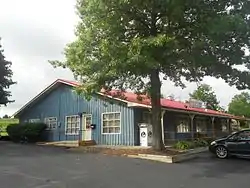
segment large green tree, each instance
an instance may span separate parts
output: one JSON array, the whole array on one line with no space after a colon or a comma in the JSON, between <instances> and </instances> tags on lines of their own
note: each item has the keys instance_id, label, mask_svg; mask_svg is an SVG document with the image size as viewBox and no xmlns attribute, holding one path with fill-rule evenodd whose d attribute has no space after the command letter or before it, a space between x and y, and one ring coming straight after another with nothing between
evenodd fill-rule
<instances>
[{"instance_id":1,"label":"large green tree","mask_svg":"<svg viewBox=\"0 0 250 188\"><path fill-rule=\"evenodd\" d=\"M6 60L4 54L3 55L3 50L1 44L0 45L0 106L2 105L6 105L11 102L13 102L13 100L10 100L9 97L11 97L11 92L9 91L9 87L14 84L16 83L14 81L13 83L12 77L13 73L11 69L11 62Z\"/></svg>"},{"instance_id":2,"label":"large green tree","mask_svg":"<svg viewBox=\"0 0 250 188\"><path fill-rule=\"evenodd\" d=\"M223 79L231 85L235 85L241 89L249 86L249 73L237 70L234 65L249 64L249 56L244 56L244 48L249 47L250 42L249 37L250 28L249 24L250 2L246 0L223 0L217 1L209 0L107 0L78 0L76 7L80 20L76 30L76 40L65 47L66 60L62 62L56 61L50 62L55 66L67 67L72 70L77 80L82 82L82 90L87 96L103 88L109 89L113 88L124 89L130 88L141 93L146 92L152 101L153 147L157 149L163 149L163 144L161 131L161 108L160 101L162 80L160 78L160 73L164 76L163 79L172 81L178 86L184 86L182 77L189 81L200 81L205 76L212 76Z\"/></svg>"},{"instance_id":3,"label":"large green tree","mask_svg":"<svg viewBox=\"0 0 250 188\"><path fill-rule=\"evenodd\" d=\"M221 110L221 107L219 106L219 102L215 93L212 89L212 87L207 84L200 84L197 89L188 95L191 97L191 98L199 100L205 103L207 109L217 110Z\"/></svg>"},{"instance_id":4,"label":"large green tree","mask_svg":"<svg viewBox=\"0 0 250 188\"><path fill-rule=\"evenodd\" d=\"M240 116L244 116L250 118L250 94L247 92L242 92L242 93L235 95L232 99L228 106L228 112L235 115Z\"/></svg>"}]
</instances>

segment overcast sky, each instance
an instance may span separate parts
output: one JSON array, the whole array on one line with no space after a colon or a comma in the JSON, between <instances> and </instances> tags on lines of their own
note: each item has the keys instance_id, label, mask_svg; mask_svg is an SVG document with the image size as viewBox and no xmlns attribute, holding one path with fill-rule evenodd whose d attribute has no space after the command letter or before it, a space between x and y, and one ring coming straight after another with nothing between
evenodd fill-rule
<instances>
[{"instance_id":1,"label":"overcast sky","mask_svg":"<svg viewBox=\"0 0 250 188\"><path fill-rule=\"evenodd\" d=\"M11 87L12 97L16 102L9 104L6 108L0 107L0 117L6 114L11 115L55 80L60 78L73 80L73 77L70 71L63 69L54 69L48 62L48 60L59 59L63 58L62 52L65 45L74 39L74 27L77 22L77 18L74 7L76 0L0 0L0 35L6 58L12 61L13 79L19 83ZM212 78L205 78L204 82L211 85L215 91L222 105L226 106L234 95L239 92L236 88L228 86L223 80L219 80ZM188 84L188 87L183 90L180 88L175 88L173 84L169 82L164 82L162 90L164 95L174 94L178 100L183 100L188 98L188 94L196 88L196 84Z\"/></svg>"}]
</instances>

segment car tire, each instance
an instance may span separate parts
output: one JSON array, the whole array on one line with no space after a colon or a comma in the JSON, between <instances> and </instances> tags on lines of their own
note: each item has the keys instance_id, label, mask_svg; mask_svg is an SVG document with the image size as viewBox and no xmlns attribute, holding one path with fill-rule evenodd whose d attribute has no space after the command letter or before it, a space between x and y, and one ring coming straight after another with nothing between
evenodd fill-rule
<instances>
[{"instance_id":1,"label":"car tire","mask_svg":"<svg viewBox=\"0 0 250 188\"><path fill-rule=\"evenodd\" d=\"M225 159L228 158L228 152L227 148L226 148L223 146L217 146L215 152L216 150L216 156L221 159Z\"/></svg>"}]
</instances>

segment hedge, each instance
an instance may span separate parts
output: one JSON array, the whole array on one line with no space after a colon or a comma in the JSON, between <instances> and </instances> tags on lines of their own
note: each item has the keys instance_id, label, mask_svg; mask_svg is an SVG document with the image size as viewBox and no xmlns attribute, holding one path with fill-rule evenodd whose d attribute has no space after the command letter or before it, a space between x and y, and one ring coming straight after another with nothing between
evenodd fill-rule
<instances>
[{"instance_id":1,"label":"hedge","mask_svg":"<svg viewBox=\"0 0 250 188\"><path fill-rule=\"evenodd\" d=\"M46 124L42 123L27 123L23 124L12 124L7 127L7 132L11 140L15 142L25 141L30 142L34 142L41 141L42 139L42 134L46 128L47 127Z\"/></svg>"}]
</instances>

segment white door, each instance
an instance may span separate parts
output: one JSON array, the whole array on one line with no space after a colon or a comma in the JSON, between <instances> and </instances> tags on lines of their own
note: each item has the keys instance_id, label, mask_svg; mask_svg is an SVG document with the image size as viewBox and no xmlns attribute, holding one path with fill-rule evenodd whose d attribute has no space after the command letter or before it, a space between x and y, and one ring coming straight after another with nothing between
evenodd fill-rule
<instances>
[{"instance_id":1,"label":"white door","mask_svg":"<svg viewBox=\"0 0 250 188\"><path fill-rule=\"evenodd\" d=\"M83 122L82 120L83 124L83 140L85 141L92 140L92 131L91 127L92 121L92 115L90 114L86 115L84 115L83 118Z\"/></svg>"}]
</instances>

